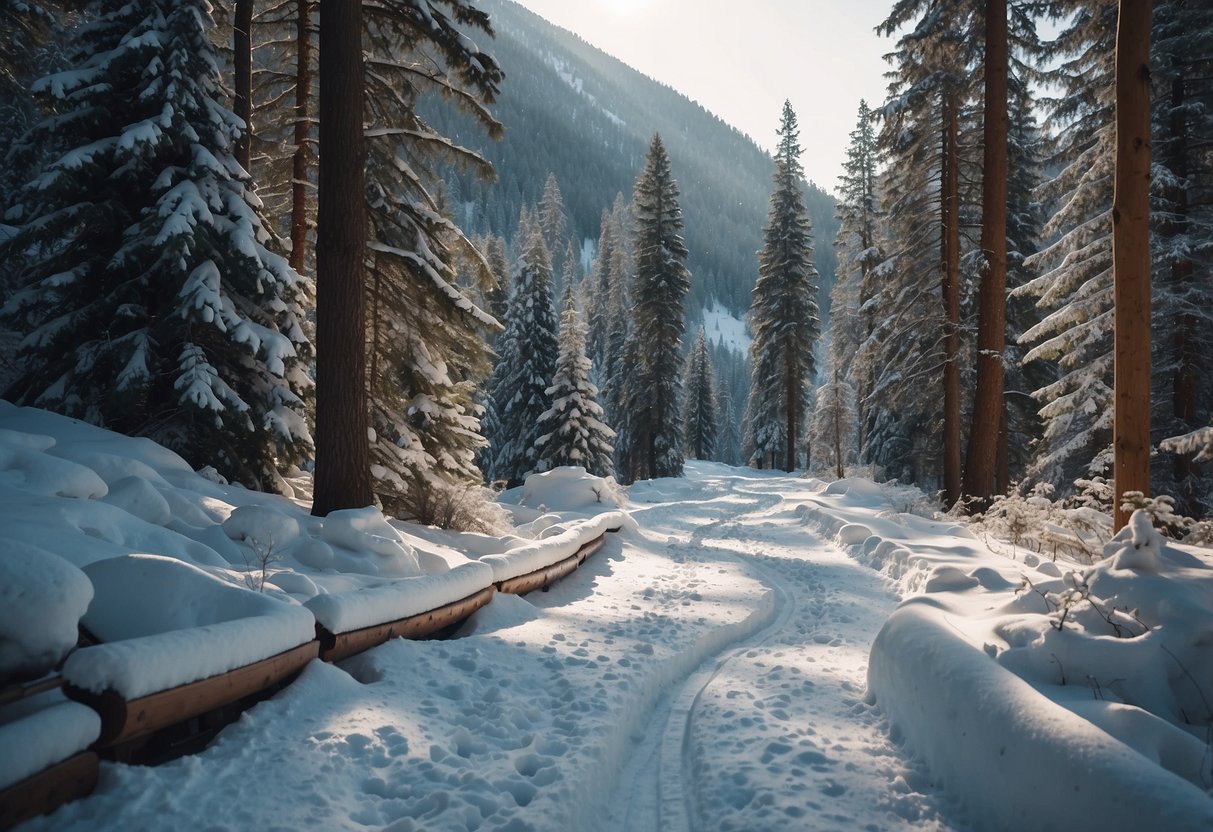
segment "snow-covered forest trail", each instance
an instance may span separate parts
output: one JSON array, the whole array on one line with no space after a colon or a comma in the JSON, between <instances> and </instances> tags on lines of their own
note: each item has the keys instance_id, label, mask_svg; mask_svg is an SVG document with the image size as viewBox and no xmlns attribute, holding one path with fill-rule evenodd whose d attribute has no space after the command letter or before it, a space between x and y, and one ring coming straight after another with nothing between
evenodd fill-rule
<instances>
[{"instance_id":1,"label":"snow-covered forest trail","mask_svg":"<svg viewBox=\"0 0 1213 832\"><path fill-rule=\"evenodd\" d=\"M718 562L738 563L773 592L774 606L767 625L753 635L710 658L663 698L621 780L610 821L611 829L680 832L696 830L871 829L947 829L925 777L892 746L878 713L863 702L868 647L897 600L884 581L801 524L798 498L809 491L806 481L779 475L738 476L739 471L695 464L686 485L698 484L705 492L638 512L637 517L650 540L664 537L672 562L709 570ZM632 489L634 502L655 497L642 487Z\"/></svg>"}]
</instances>

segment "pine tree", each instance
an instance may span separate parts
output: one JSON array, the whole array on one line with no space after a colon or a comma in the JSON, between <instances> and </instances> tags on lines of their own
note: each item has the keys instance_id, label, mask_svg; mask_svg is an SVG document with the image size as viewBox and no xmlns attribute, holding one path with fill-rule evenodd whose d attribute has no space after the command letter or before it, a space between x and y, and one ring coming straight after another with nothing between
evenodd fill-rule
<instances>
[{"instance_id":1,"label":"pine tree","mask_svg":"<svg viewBox=\"0 0 1213 832\"><path fill-rule=\"evenodd\" d=\"M494 283L488 264L444 212L435 174L437 163L457 161L488 174L488 164L436 132L409 102L418 91L436 92L465 102L491 136L500 132L500 126L482 107L494 98L501 75L492 58L477 49L435 5L429 8L437 29L409 3L389 2L368 9L367 43L368 135L367 194L370 220L369 259L366 292L368 306L373 473L377 498L390 512L436 525L461 522L448 505L483 479L474 457L484 444L478 417L477 389L491 368L485 334L497 325L458 284L456 263L468 268L477 284L488 287ZM395 56L423 47L440 52L444 74L400 62ZM487 21L471 18L461 21L473 28L486 29Z\"/></svg>"},{"instance_id":2,"label":"pine tree","mask_svg":"<svg viewBox=\"0 0 1213 832\"><path fill-rule=\"evenodd\" d=\"M767 460L772 468L780 464L788 471L795 470L798 443L806 432L807 387L815 370L813 348L819 333L817 301L817 273L812 261L812 231L801 192L803 176L796 116L789 102L785 102L778 134L780 139L775 159L774 190L762 249L759 253L759 275L753 295L751 324L754 332L751 354L754 366L748 411L751 435L750 443L761 465Z\"/></svg>"},{"instance_id":3,"label":"pine tree","mask_svg":"<svg viewBox=\"0 0 1213 832\"><path fill-rule=\"evenodd\" d=\"M600 372L606 363L606 352L610 327L611 269L616 243L616 232L610 213L604 209L600 223L600 232L596 255L591 273L583 284L583 296L588 321L587 352Z\"/></svg>"},{"instance_id":4,"label":"pine tree","mask_svg":"<svg viewBox=\"0 0 1213 832\"><path fill-rule=\"evenodd\" d=\"M490 235L485 248L486 261L494 279L494 285L487 297L488 310L498 322L504 322L507 313L511 284L508 257L504 238L498 235Z\"/></svg>"},{"instance_id":5,"label":"pine tree","mask_svg":"<svg viewBox=\"0 0 1213 832\"><path fill-rule=\"evenodd\" d=\"M1213 135L1213 52L1208 33L1213 30L1213 6L1176 0L1155 0L1151 70L1154 120L1151 218L1153 225L1153 409L1151 420L1155 440L1189 433L1209 423L1213 398L1213 363L1202 353L1203 334L1213 330L1213 165L1209 165L1208 137ZM1155 493L1174 495L1178 512L1198 518L1213 512L1213 469L1196 461L1195 450L1156 457L1152 475Z\"/></svg>"},{"instance_id":6,"label":"pine tree","mask_svg":"<svg viewBox=\"0 0 1213 832\"><path fill-rule=\"evenodd\" d=\"M627 383L631 389L629 415L631 431L632 465L626 473L627 480L680 476L683 469L680 372L682 335L685 331L684 301L690 289L690 275L684 263L688 253L682 236L683 224L678 191L661 137L654 135L644 169L635 187L635 288L633 298L633 351L636 363L623 365L632 368Z\"/></svg>"},{"instance_id":7,"label":"pine tree","mask_svg":"<svg viewBox=\"0 0 1213 832\"><path fill-rule=\"evenodd\" d=\"M565 248L570 242L569 221L560 187L554 174L549 172L537 209L537 220L541 228L548 249L553 255L553 274L563 277L567 266L565 258Z\"/></svg>"},{"instance_id":8,"label":"pine tree","mask_svg":"<svg viewBox=\"0 0 1213 832\"><path fill-rule=\"evenodd\" d=\"M585 330L576 307L571 283L566 283L560 333L560 349L552 385L546 391L552 406L540 416L536 431L537 471L547 471L562 466L580 466L594 476L612 477L614 449L611 444L615 434L603 421L603 411L597 400L598 389L589 380L591 363L585 352Z\"/></svg>"},{"instance_id":9,"label":"pine tree","mask_svg":"<svg viewBox=\"0 0 1213 832\"><path fill-rule=\"evenodd\" d=\"M21 227L2 249L19 288L3 307L5 321L26 334L21 346L25 370L7 394L22 403L46 407L127 433L146 435L174 449L196 466L212 464L226 476L253 487L272 487L276 468L302 459L312 449L301 397L310 386L305 367L311 349L304 334L302 304L312 287L266 246L270 239L246 176L231 154L242 126L224 105L208 3L156 1L139 4L97 2L90 7L91 22L81 27L72 46L69 71L46 78L36 86L55 101L61 112L34 127L21 143L39 147L48 160L39 176L26 185L9 217Z\"/></svg>"},{"instance_id":10,"label":"pine tree","mask_svg":"<svg viewBox=\"0 0 1213 832\"><path fill-rule=\"evenodd\" d=\"M741 461L741 437L738 426L732 393L727 379L721 377L717 383L717 402L716 406L717 424L716 460L728 465L739 465Z\"/></svg>"},{"instance_id":11,"label":"pine tree","mask_svg":"<svg viewBox=\"0 0 1213 832\"><path fill-rule=\"evenodd\" d=\"M489 385L494 427L489 439L492 444L491 466L488 473L491 480L503 480L511 487L522 484L526 475L536 471L537 461L538 420L549 408L547 389L552 385L559 351L552 297L551 265L545 242L538 228L534 227L517 270L496 366Z\"/></svg>"},{"instance_id":12,"label":"pine tree","mask_svg":"<svg viewBox=\"0 0 1213 832\"><path fill-rule=\"evenodd\" d=\"M823 465L832 465L837 479L845 477L845 465L853 458L857 426L854 390L846 380L838 366L832 366L826 380L819 388L813 415L811 431L813 444L817 450L816 459Z\"/></svg>"},{"instance_id":13,"label":"pine tree","mask_svg":"<svg viewBox=\"0 0 1213 832\"><path fill-rule=\"evenodd\" d=\"M1047 315L1019 339L1032 345L1024 358L1056 364L1060 376L1032 393L1040 403L1044 432L1029 475L1066 488L1080 475L1106 474L1111 463L1112 363L1111 207L1114 128L1112 117L1114 90L1113 62L1117 7L1116 0L1072 1L1060 12L1077 14L1049 47L1049 55L1061 61L1051 77L1061 88L1058 98L1043 100L1049 114L1044 127L1058 127L1048 162L1061 167L1059 175L1043 184L1038 198L1058 207L1042 229L1042 237L1054 240L1025 263L1039 275L1015 291L1016 295L1035 297Z\"/></svg>"},{"instance_id":14,"label":"pine tree","mask_svg":"<svg viewBox=\"0 0 1213 832\"><path fill-rule=\"evenodd\" d=\"M837 209L840 226L835 242L838 258L834 287L831 292L831 361L858 392L856 433L864 422L864 405L873 384L874 368L856 358L872 354L866 343L876 328L878 286L875 280L876 268L883 258L877 234L880 218L877 189L877 168L878 156L873 113L861 99L856 129L852 132L839 188L840 198ZM865 444L862 435L856 439L861 447Z\"/></svg>"},{"instance_id":15,"label":"pine tree","mask_svg":"<svg viewBox=\"0 0 1213 832\"><path fill-rule=\"evenodd\" d=\"M695 459L705 460L714 459L716 455L718 426L716 410L716 397L712 386L715 374L704 331L702 327L688 358L686 380L686 400L683 420L687 455Z\"/></svg>"}]
</instances>

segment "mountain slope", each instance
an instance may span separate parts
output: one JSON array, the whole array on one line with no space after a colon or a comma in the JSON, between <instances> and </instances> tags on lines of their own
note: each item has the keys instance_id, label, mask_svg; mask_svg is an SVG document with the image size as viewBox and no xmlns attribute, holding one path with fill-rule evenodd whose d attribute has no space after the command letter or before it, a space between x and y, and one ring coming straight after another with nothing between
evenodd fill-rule
<instances>
[{"instance_id":1,"label":"mountain slope","mask_svg":"<svg viewBox=\"0 0 1213 832\"><path fill-rule=\"evenodd\" d=\"M577 238L596 240L601 212L621 192L629 198L653 132L662 134L681 192L693 285L687 308L698 311L715 298L736 315L748 309L772 184L773 161L752 140L671 88L657 82L509 0L482 0L479 5L489 12L498 37L484 46L500 61L507 75L502 94L492 109L507 129L500 143L486 139L481 129L445 105L426 108L432 123L460 144L481 151L497 167L498 183L482 183L470 172L452 172L447 198L461 224L471 233L494 232L512 236L520 205L537 203L549 170L557 176ZM834 272L834 197L808 183L805 194L816 236L816 261L821 275L825 302ZM778 113L771 113L772 131L778 123ZM811 124L811 114L805 113L801 123Z\"/></svg>"}]
</instances>

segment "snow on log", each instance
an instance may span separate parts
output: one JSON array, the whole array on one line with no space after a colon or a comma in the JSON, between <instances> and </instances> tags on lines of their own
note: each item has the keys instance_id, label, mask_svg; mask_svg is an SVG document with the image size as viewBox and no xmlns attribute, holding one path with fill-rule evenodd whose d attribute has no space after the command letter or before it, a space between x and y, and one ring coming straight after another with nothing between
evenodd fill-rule
<instances>
[{"instance_id":1,"label":"snow on log","mask_svg":"<svg viewBox=\"0 0 1213 832\"><path fill-rule=\"evenodd\" d=\"M499 584L514 578L544 569L572 556L583 546L609 531L618 531L631 521L624 512L611 511L568 525L555 525L544 530L545 537L517 547L503 554L491 555L481 558L481 562L491 565L493 572L493 582Z\"/></svg>"}]
</instances>

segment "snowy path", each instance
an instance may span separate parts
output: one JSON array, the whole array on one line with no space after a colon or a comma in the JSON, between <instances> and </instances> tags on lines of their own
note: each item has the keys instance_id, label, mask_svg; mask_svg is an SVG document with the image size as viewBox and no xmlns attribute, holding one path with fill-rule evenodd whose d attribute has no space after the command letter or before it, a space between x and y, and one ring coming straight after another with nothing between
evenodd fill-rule
<instances>
[{"instance_id":1,"label":"snowy path","mask_svg":"<svg viewBox=\"0 0 1213 832\"><path fill-rule=\"evenodd\" d=\"M803 527L798 520L796 493L807 491L804 481L779 476L739 481L733 471L726 496L711 501L727 513L724 519L690 528L678 506L661 507L640 515L643 528L673 532L667 545L672 560L679 563L740 562L775 592L776 610L770 624L750 638L707 661L663 700L637 753L623 774L608 827L624 830L652 829L673 832L697 830L870 829L949 829L937 814L936 797L922 794L926 778L901 760L873 709L863 703L868 646L897 600L882 580Z\"/></svg>"},{"instance_id":2,"label":"snowy path","mask_svg":"<svg viewBox=\"0 0 1213 832\"><path fill-rule=\"evenodd\" d=\"M952 828L936 814L936 797L888 740L878 714L862 703L868 645L896 602L883 578L854 562L803 526L796 508L812 490L808 481L699 463L688 466L688 478L637 484L630 492L639 529L612 537L602 551L548 593L496 597L454 641L393 641L337 667L314 662L284 693L250 710L202 753L151 769L105 763L98 793L28 825L28 829L64 830L202 828L234 831L247 829L432 830L691 832L698 830L935 830Z\"/></svg>"}]
</instances>

